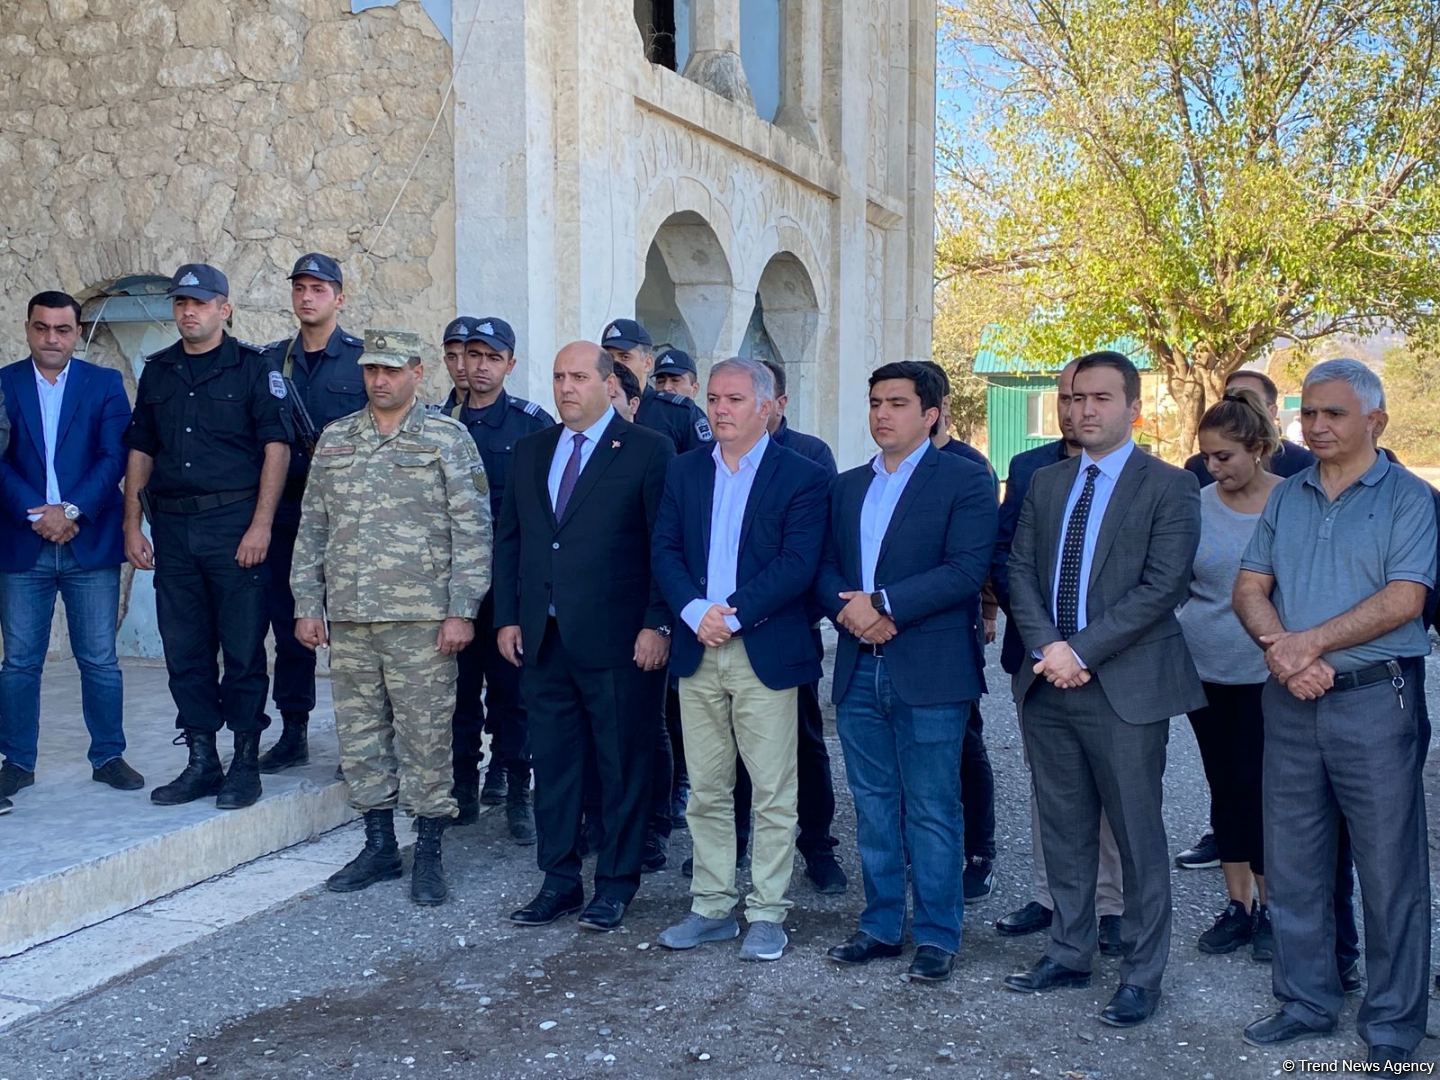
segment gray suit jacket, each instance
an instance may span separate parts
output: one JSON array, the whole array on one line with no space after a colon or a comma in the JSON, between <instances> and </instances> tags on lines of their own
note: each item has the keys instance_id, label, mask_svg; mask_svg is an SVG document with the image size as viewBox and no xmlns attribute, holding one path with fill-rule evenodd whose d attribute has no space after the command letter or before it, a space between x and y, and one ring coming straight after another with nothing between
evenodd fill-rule
<instances>
[{"instance_id":1,"label":"gray suit jacket","mask_svg":"<svg viewBox=\"0 0 1440 1080\"><path fill-rule=\"evenodd\" d=\"M1125 721L1136 724L1158 722L1206 704L1204 694L1174 611L1187 595L1200 532L1199 486L1194 476L1137 450L1127 461L1106 508L1089 574L1085 628L1069 640L1073 650L1086 662L1114 711ZM1079 457L1037 470L1022 507L1009 561L1011 611L1028 655L1061 638L1052 611L1052 588L1067 499L1081 464ZM1036 677L1028 659L1013 677L1013 693L1019 709Z\"/></svg>"}]
</instances>

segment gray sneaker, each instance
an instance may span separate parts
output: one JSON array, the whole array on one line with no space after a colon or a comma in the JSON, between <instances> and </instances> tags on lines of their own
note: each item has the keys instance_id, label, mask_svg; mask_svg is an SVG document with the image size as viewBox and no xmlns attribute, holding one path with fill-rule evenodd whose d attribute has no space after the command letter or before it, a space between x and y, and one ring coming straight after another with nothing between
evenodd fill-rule
<instances>
[{"instance_id":1,"label":"gray sneaker","mask_svg":"<svg viewBox=\"0 0 1440 1080\"><path fill-rule=\"evenodd\" d=\"M781 923L758 921L751 923L740 951L740 959L746 961L775 961L781 958L788 943L788 938Z\"/></svg>"},{"instance_id":2,"label":"gray sneaker","mask_svg":"<svg viewBox=\"0 0 1440 1080\"><path fill-rule=\"evenodd\" d=\"M703 943L732 940L739 935L739 925L733 914L717 919L707 918L692 911L679 923L661 932L657 939L659 944L671 950L686 950L694 948Z\"/></svg>"}]
</instances>

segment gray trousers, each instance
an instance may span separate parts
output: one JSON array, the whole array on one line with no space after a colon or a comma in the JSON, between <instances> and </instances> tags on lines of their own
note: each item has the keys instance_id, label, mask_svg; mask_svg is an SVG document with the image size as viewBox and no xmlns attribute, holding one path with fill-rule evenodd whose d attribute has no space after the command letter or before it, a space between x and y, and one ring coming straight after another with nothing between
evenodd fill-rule
<instances>
[{"instance_id":1,"label":"gray trousers","mask_svg":"<svg viewBox=\"0 0 1440 1080\"><path fill-rule=\"evenodd\" d=\"M1162 811L1162 789L1169 729L1169 719L1142 725L1126 723L1112 710L1097 680L1065 692L1037 680L1023 703L1022 733L1032 770L1054 913L1047 957L1074 970L1090 970L1097 943L1096 895L1101 811L1108 818L1120 854L1123 895L1122 939L1131 950L1119 968L1122 983L1159 990L1170 947L1171 902L1168 846Z\"/></svg>"},{"instance_id":2,"label":"gray trousers","mask_svg":"<svg viewBox=\"0 0 1440 1080\"><path fill-rule=\"evenodd\" d=\"M1288 1015L1314 1028L1334 1027L1344 998L1334 961L1333 875L1316 869L1335 865L1340 815L1347 821L1363 900L1368 988L1356 1022L1364 1042L1414 1049L1425 1035L1430 967L1430 889L1425 807L1421 776L1429 742L1429 725L1416 701L1417 679L1412 665L1400 694L1388 681L1360 689L1328 693L1315 702L1300 701L1272 678L1262 697L1265 727L1263 796L1267 891L1275 941L1273 990Z\"/></svg>"}]
</instances>

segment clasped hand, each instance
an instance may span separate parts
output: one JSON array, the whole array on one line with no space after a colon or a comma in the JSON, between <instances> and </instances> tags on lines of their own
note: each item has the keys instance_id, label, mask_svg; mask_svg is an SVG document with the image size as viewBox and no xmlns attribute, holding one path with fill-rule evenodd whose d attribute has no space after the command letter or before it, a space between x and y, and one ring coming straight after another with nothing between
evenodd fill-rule
<instances>
[{"instance_id":1,"label":"clasped hand","mask_svg":"<svg viewBox=\"0 0 1440 1080\"><path fill-rule=\"evenodd\" d=\"M1073 650L1066 641L1054 641L1041 650L1041 659L1034 665L1033 670L1036 675L1044 677L1050 684L1062 690L1082 687L1091 680L1091 673L1081 665Z\"/></svg>"},{"instance_id":2,"label":"clasped hand","mask_svg":"<svg viewBox=\"0 0 1440 1080\"><path fill-rule=\"evenodd\" d=\"M838 624L860 640L873 645L883 645L898 635L898 628L892 617L876 610L869 594L862 591L846 591L838 594L845 604L836 618Z\"/></svg>"}]
</instances>

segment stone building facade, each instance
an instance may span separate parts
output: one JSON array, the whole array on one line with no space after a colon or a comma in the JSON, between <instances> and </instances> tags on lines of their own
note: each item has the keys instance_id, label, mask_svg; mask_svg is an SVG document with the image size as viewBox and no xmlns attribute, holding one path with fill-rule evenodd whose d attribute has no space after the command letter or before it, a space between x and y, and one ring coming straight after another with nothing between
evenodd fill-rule
<instances>
[{"instance_id":1,"label":"stone building facade","mask_svg":"<svg viewBox=\"0 0 1440 1080\"><path fill-rule=\"evenodd\" d=\"M269 341L289 330L287 271L300 252L320 249L340 259L347 276L345 325L414 328L437 348L440 328L458 311L507 317L519 334L515 392L549 404L549 357L568 339L597 336L609 318L633 314L706 364L737 352L772 355L786 366L795 425L828 438L844 465L860 460L868 445L863 398L865 374L881 361L929 356L933 251L935 2L927 0L7 0L0 40L0 325L12 327L8 355L22 356L24 301L36 290L60 287L83 299L86 356L125 370L132 389L144 354L174 339L161 279L182 261L209 260L230 275L239 337ZM127 586L123 651L151 655L158 649L147 574Z\"/></svg>"}]
</instances>

